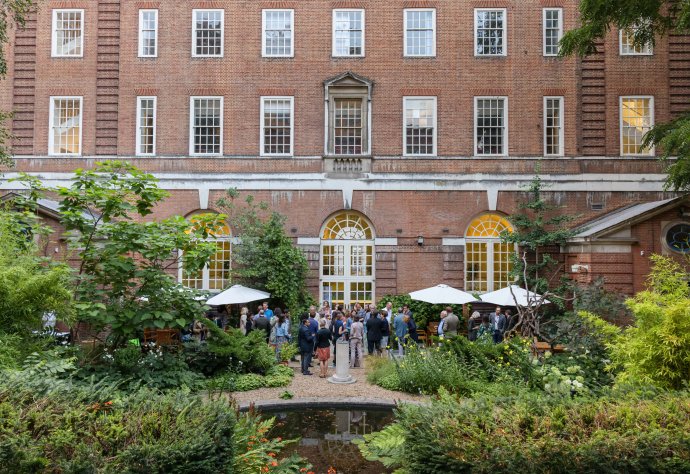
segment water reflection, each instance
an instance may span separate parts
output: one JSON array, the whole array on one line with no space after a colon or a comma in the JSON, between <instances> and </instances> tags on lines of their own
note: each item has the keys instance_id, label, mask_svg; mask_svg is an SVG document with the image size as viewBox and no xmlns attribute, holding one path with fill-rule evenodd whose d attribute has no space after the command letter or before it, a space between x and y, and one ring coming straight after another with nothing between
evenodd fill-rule
<instances>
[{"instance_id":1,"label":"water reflection","mask_svg":"<svg viewBox=\"0 0 690 474\"><path fill-rule=\"evenodd\" d=\"M307 459L313 464L315 473L326 474L330 468L335 468L337 473L370 474L390 473L382 464L364 460L357 447L352 441L372 432L379 430L394 421L393 412L385 410L348 410L297 408L293 411L265 412L266 416L276 416L276 425L270 435L291 439L301 437L300 443L285 451L286 455L296 452Z\"/></svg>"}]
</instances>

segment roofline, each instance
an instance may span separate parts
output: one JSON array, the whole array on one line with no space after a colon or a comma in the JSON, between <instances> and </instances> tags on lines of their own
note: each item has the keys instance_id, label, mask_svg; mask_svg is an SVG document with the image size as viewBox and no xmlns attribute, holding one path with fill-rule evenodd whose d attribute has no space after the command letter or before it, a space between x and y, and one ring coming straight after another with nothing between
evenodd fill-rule
<instances>
[{"instance_id":1,"label":"roofline","mask_svg":"<svg viewBox=\"0 0 690 474\"><path fill-rule=\"evenodd\" d=\"M566 242L577 242L597 240L604 234L615 232L624 228L654 217L676 206L685 200L690 198L690 194L685 194L675 198L663 205L649 210L603 229L587 237L573 237ZM643 203L640 203L620 208L612 212L619 212ZM587 225L581 226L582 231L586 230L591 224ZM605 218L605 216L601 216L598 220ZM584 240L573 240L575 239L586 239ZM614 240L612 239L602 239L605 240Z\"/></svg>"}]
</instances>

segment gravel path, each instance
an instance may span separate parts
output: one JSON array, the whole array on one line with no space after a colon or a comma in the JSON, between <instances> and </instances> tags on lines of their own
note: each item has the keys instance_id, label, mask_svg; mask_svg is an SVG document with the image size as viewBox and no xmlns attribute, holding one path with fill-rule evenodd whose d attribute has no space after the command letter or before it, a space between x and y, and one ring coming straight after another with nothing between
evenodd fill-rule
<instances>
[{"instance_id":1,"label":"gravel path","mask_svg":"<svg viewBox=\"0 0 690 474\"><path fill-rule=\"evenodd\" d=\"M271 400L280 400L280 395L287 391L294 395L293 400L305 398L311 399L316 398L357 398L376 399L394 401L403 401L422 402L427 401L429 397L388 390L366 382L367 360L365 357L364 368L355 368L350 370L350 374L357 380L353 384L335 384L318 377L318 365L312 368L314 375L308 376L301 375L299 362L289 364L296 373L290 386L274 388L264 388L243 392L233 392L232 396L240 406L255 402L265 402ZM335 369L329 366L329 376L334 374Z\"/></svg>"}]
</instances>

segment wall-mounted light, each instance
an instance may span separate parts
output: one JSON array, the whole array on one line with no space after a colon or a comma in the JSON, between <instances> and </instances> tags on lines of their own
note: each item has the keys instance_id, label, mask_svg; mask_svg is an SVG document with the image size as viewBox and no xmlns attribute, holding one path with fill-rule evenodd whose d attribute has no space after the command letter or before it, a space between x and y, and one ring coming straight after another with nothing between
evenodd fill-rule
<instances>
[{"instance_id":1,"label":"wall-mounted light","mask_svg":"<svg viewBox=\"0 0 690 474\"><path fill-rule=\"evenodd\" d=\"M424 237L420 235L417 238L417 243L420 247L424 245Z\"/></svg>"}]
</instances>

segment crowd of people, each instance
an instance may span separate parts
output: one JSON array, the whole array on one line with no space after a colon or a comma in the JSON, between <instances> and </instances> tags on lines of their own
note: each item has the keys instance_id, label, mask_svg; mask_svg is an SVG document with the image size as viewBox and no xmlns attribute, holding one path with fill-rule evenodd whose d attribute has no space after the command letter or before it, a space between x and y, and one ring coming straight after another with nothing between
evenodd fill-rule
<instances>
[{"instance_id":1,"label":"crowd of people","mask_svg":"<svg viewBox=\"0 0 690 474\"><path fill-rule=\"evenodd\" d=\"M325 300L321 307L311 306L308 312L301 315L296 341L301 358L301 374L311 375L312 359L317 358L320 377L327 378L329 360L335 368L337 350L347 348L351 368L362 367L365 350L369 356L387 356L392 341L391 336L397 341L397 356L403 357L407 344L419 342L417 328L412 311L406 304L394 310L392 303L388 302L383 308L377 310L374 304L363 305L356 303L351 310L341 305L333 307ZM251 315L248 306L241 309L238 329L245 335L251 331L264 331L266 342L274 347L277 360L281 360L282 346L292 341L291 317L288 311L277 307L271 310L266 302L262 302ZM506 333L516 322L510 310L504 310L497 306L494 313L481 315L478 311L474 311L468 321L468 336L470 340L482 340L500 343ZM438 337L457 337L462 319L455 314L452 307L448 306L441 312L437 332ZM207 317L223 328L227 322L227 313L223 310L213 310ZM197 320L192 327L193 337L202 341L207 334L203 324Z\"/></svg>"}]
</instances>

